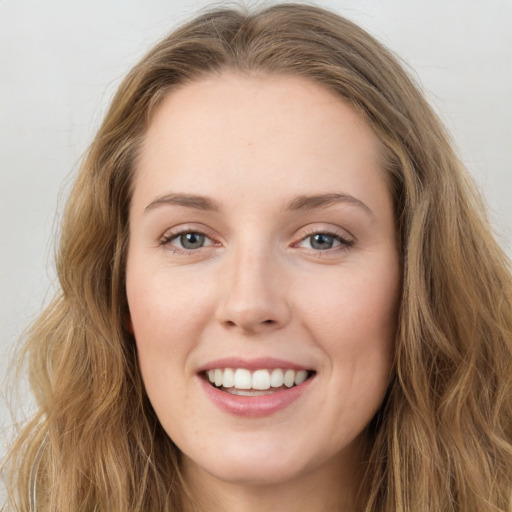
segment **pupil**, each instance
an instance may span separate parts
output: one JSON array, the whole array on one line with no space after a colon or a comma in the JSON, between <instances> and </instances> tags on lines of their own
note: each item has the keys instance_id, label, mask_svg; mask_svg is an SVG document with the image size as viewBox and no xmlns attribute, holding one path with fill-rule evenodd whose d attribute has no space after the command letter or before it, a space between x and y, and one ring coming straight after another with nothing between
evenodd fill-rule
<instances>
[{"instance_id":1,"label":"pupil","mask_svg":"<svg viewBox=\"0 0 512 512\"><path fill-rule=\"evenodd\" d=\"M332 248L333 244L334 241L332 236L331 235L323 234L317 234L312 237L312 239L311 246L315 249L327 249Z\"/></svg>"},{"instance_id":2,"label":"pupil","mask_svg":"<svg viewBox=\"0 0 512 512\"><path fill-rule=\"evenodd\" d=\"M180 241L183 248L188 249L193 249L202 247L204 243L204 235L197 233L187 233L180 236Z\"/></svg>"}]
</instances>

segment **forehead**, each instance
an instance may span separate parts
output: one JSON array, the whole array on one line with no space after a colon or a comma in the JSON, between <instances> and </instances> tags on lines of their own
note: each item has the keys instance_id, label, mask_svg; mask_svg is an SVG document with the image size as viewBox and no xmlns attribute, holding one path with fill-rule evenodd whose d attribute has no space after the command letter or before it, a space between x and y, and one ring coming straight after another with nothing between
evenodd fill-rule
<instances>
[{"instance_id":1,"label":"forehead","mask_svg":"<svg viewBox=\"0 0 512 512\"><path fill-rule=\"evenodd\" d=\"M188 192L192 185L196 193L222 193L222 187L236 187L253 192L262 188L266 191L282 189L283 181L287 183L290 194L324 192L337 184L364 195L364 189L379 183L382 193L388 194L382 164L382 144L359 113L354 108L325 87L298 76L243 76L230 71L218 76L211 76L183 86L169 94L157 108L144 139L135 181L135 190L147 195L155 194L168 187L177 188L179 192Z\"/></svg>"}]
</instances>

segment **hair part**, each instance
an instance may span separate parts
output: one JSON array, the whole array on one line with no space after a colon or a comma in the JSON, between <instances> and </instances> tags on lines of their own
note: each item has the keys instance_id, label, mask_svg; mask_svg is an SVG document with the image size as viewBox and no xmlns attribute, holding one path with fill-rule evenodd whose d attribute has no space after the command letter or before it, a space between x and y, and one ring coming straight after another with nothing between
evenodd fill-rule
<instances>
[{"instance_id":1,"label":"hair part","mask_svg":"<svg viewBox=\"0 0 512 512\"><path fill-rule=\"evenodd\" d=\"M231 71L260 76L291 74L323 85L356 108L383 143L384 165L394 200L403 273L393 375L385 401L367 430L369 442L361 494L367 512L399 512L512 511L512 288L509 262L493 238L478 195L453 150L447 133L417 87L390 52L357 25L333 13L310 5L281 4L252 12L242 9L221 9L205 12L164 39L139 62L123 81L84 160L65 211L57 263L61 291L32 327L26 343L32 387L40 410L26 427L11 451L13 500L21 510L46 510L180 511L184 488L179 469L179 451L164 432L144 392L134 341L129 329L124 281L130 199L138 152L146 130L161 100L177 88L210 75Z\"/></svg>"}]
</instances>

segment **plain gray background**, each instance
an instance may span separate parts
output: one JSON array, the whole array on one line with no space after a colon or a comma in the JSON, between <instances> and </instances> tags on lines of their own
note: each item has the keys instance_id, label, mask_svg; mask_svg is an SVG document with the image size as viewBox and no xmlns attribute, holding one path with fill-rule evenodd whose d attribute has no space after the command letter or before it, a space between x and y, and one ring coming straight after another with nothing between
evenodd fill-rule
<instances>
[{"instance_id":1,"label":"plain gray background","mask_svg":"<svg viewBox=\"0 0 512 512\"><path fill-rule=\"evenodd\" d=\"M0 355L0 375L5 376L8 359L22 330L50 299L54 288L53 249L58 226L58 216L81 157L99 124L107 105L122 77L150 46L208 2L184 0L90 0L83 2L68 0L2 0L0 4ZM512 254L512 55L512 0L320 0L316 4L329 7L361 24L408 63L429 99L451 132L460 154L485 197L498 238L508 253ZM0 424L8 435L11 420L3 401L0 407ZM31 401L26 397L15 403L15 412L23 412Z\"/></svg>"}]
</instances>

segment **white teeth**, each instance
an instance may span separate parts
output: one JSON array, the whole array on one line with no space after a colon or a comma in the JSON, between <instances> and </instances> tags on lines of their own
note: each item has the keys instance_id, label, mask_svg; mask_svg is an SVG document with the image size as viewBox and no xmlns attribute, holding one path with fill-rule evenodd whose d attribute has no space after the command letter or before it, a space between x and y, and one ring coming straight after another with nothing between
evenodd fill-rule
<instances>
[{"instance_id":1,"label":"white teeth","mask_svg":"<svg viewBox=\"0 0 512 512\"><path fill-rule=\"evenodd\" d=\"M281 387L284 383L284 378L283 371L280 369L274 369L271 374L270 381L271 386L277 388L277 387Z\"/></svg>"},{"instance_id":2,"label":"white teeth","mask_svg":"<svg viewBox=\"0 0 512 512\"><path fill-rule=\"evenodd\" d=\"M246 369L237 369L234 374L234 387L241 389L251 389L252 385L252 381L251 372Z\"/></svg>"},{"instance_id":3,"label":"white teeth","mask_svg":"<svg viewBox=\"0 0 512 512\"><path fill-rule=\"evenodd\" d=\"M287 387L291 387L294 385L295 377L295 371L293 370L286 370L285 374L284 375L284 383Z\"/></svg>"},{"instance_id":4,"label":"white teeth","mask_svg":"<svg viewBox=\"0 0 512 512\"><path fill-rule=\"evenodd\" d=\"M263 390L240 390L234 387L226 389L227 392L234 395L243 396L261 396L269 394L267 391Z\"/></svg>"},{"instance_id":5,"label":"white teeth","mask_svg":"<svg viewBox=\"0 0 512 512\"><path fill-rule=\"evenodd\" d=\"M252 375L252 388L256 390L265 390L270 388L270 373L266 370L256 370Z\"/></svg>"},{"instance_id":6,"label":"white teeth","mask_svg":"<svg viewBox=\"0 0 512 512\"><path fill-rule=\"evenodd\" d=\"M296 385L298 385L302 383L307 379L308 373L306 370L301 370L296 372L294 383Z\"/></svg>"},{"instance_id":7,"label":"white teeth","mask_svg":"<svg viewBox=\"0 0 512 512\"><path fill-rule=\"evenodd\" d=\"M220 369L215 369L214 377L216 386L221 386L223 383L223 371Z\"/></svg>"},{"instance_id":8,"label":"white teeth","mask_svg":"<svg viewBox=\"0 0 512 512\"><path fill-rule=\"evenodd\" d=\"M296 371L291 369L284 370L278 369L269 370L265 369L259 369L252 372L249 370L241 368L236 369L226 368L227 369L215 368L207 371L208 381L218 387L231 388L230 392L236 390L249 390L264 391L273 388L281 388L283 385L289 388L293 386L302 384L308 377L308 371L304 370L300 370Z\"/></svg>"},{"instance_id":9,"label":"white teeth","mask_svg":"<svg viewBox=\"0 0 512 512\"><path fill-rule=\"evenodd\" d=\"M227 388L230 388L234 386L234 371L230 368L228 368L224 370L223 381L222 385Z\"/></svg>"}]
</instances>

